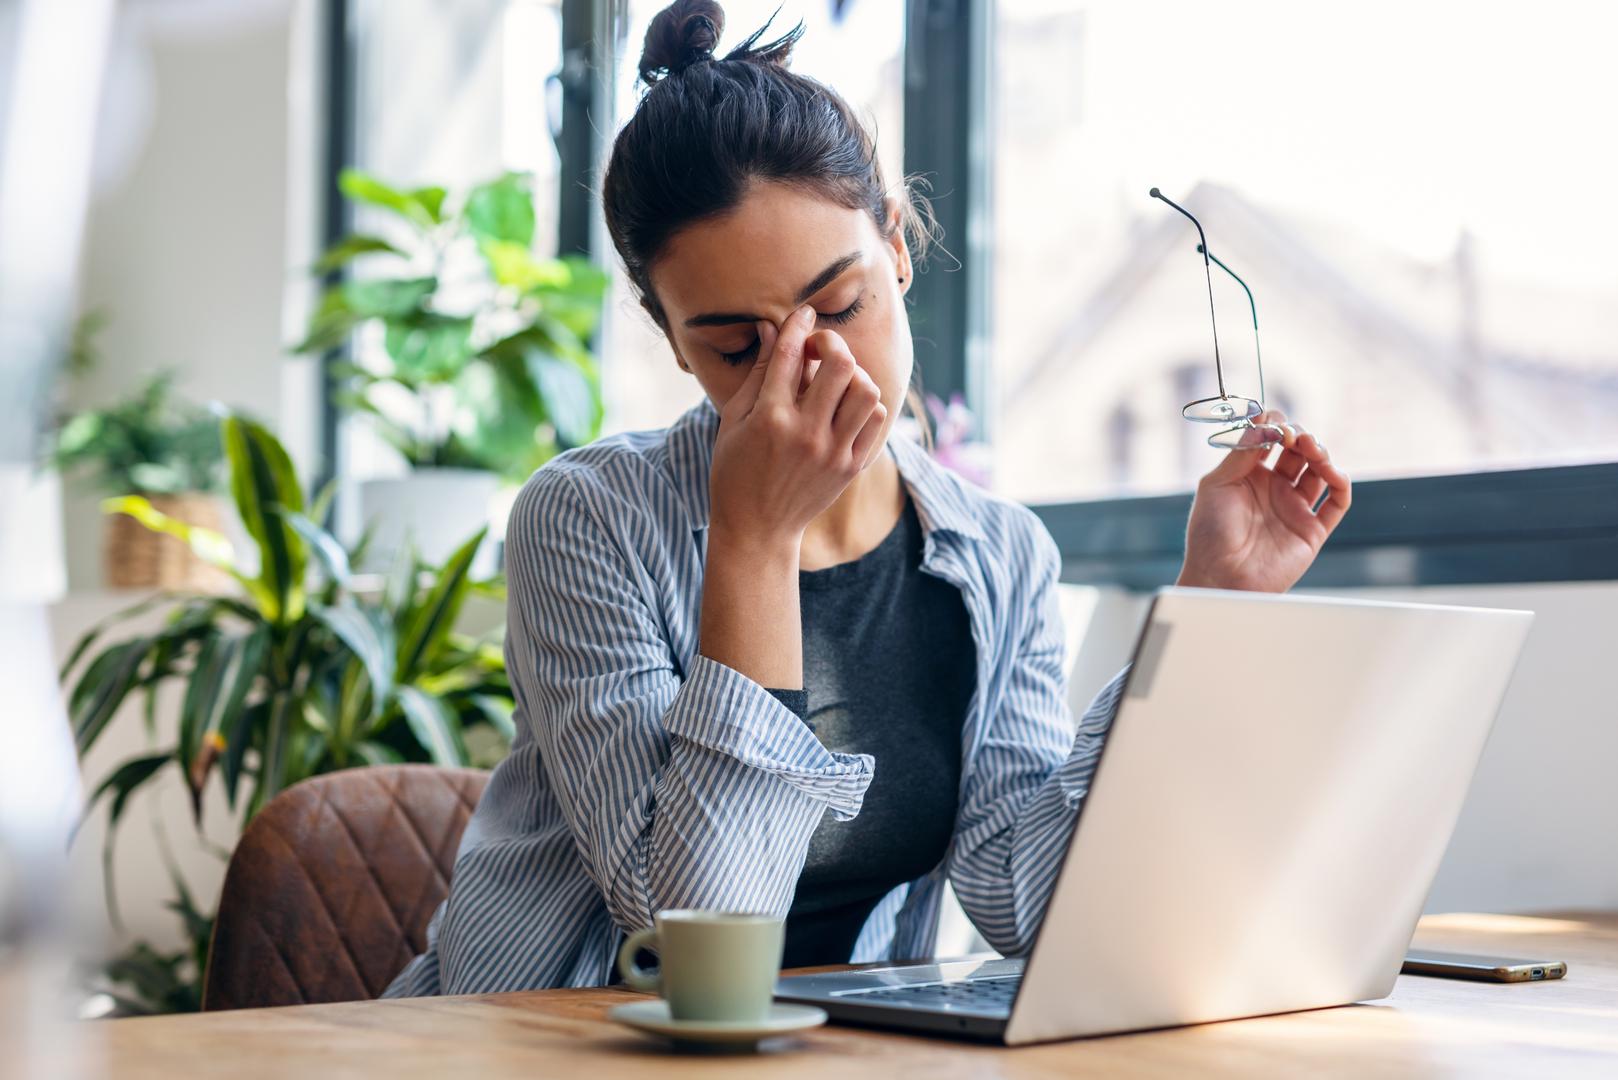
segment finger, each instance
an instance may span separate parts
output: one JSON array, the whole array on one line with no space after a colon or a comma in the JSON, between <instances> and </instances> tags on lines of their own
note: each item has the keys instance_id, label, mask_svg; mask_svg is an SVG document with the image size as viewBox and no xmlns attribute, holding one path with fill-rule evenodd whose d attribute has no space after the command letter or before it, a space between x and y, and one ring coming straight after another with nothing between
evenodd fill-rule
<instances>
[{"instance_id":1,"label":"finger","mask_svg":"<svg viewBox=\"0 0 1618 1080\"><path fill-rule=\"evenodd\" d=\"M746 416L757 402L769 367L769 359L776 336L775 327L766 320L761 320L755 325L759 338L758 355L746 378L726 406L726 411L740 417Z\"/></svg>"},{"instance_id":2,"label":"finger","mask_svg":"<svg viewBox=\"0 0 1618 1080\"><path fill-rule=\"evenodd\" d=\"M782 401L795 401L804 361L804 344L814 325L815 311L807 305L794 311L782 324L766 361L761 342L761 360L767 364L760 398Z\"/></svg>"},{"instance_id":3,"label":"finger","mask_svg":"<svg viewBox=\"0 0 1618 1080\"><path fill-rule=\"evenodd\" d=\"M1289 482L1296 483L1307 467L1308 463L1304 456L1294 448L1283 448L1273 467L1274 472Z\"/></svg>"},{"instance_id":4,"label":"finger","mask_svg":"<svg viewBox=\"0 0 1618 1080\"><path fill-rule=\"evenodd\" d=\"M1268 456L1267 451L1258 451L1256 446L1250 447L1244 445L1229 451L1219 464L1205 476L1203 482L1217 486L1240 481L1262 466ZM1263 442L1264 434L1256 429L1249 429L1243 433L1242 440L1245 445L1250 437L1256 442Z\"/></svg>"},{"instance_id":5,"label":"finger","mask_svg":"<svg viewBox=\"0 0 1618 1080\"><path fill-rule=\"evenodd\" d=\"M856 368L854 375L837 408L832 424L834 435L838 445L850 444L863 428L869 417L881 400L881 393L874 381L863 369Z\"/></svg>"},{"instance_id":6,"label":"finger","mask_svg":"<svg viewBox=\"0 0 1618 1080\"><path fill-rule=\"evenodd\" d=\"M852 458L862 470L868 465L870 460L880 449L880 439L887 414L887 408L878 402L855 439L851 451Z\"/></svg>"},{"instance_id":7,"label":"finger","mask_svg":"<svg viewBox=\"0 0 1618 1080\"><path fill-rule=\"evenodd\" d=\"M1327 489L1327 482L1316 472L1311 470L1303 474L1297 481L1295 486L1311 508L1314 509Z\"/></svg>"},{"instance_id":8,"label":"finger","mask_svg":"<svg viewBox=\"0 0 1618 1080\"><path fill-rule=\"evenodd\" d=\"M833 331L825 330L813 334L810 341L820 360L818 369L803 399L803 409L815 424L829 426L845 393L858 370L858 364L842 338Z\"/></svg>"},{"instance_id":9,"label":"finger","mask_svg":"<svg viewBox=\"0 0 1618 1080\"><path fill-rule=\"evenodd\" d=\"M1270 503L1272 512L1288 530L1313 544L1323 539L1322 528L1313 511L1313 505L1298 488L1280 474L1274 474L1270 479Z\"/></svg>"},{"instance_id":10,"label":"finger","mask_svg":"<svg viewBox=\"0 0 1618 1080\"><path fill-rule=\"evenodd\" d=\"M1349 510L1351 503L1351 486L1346 475L1343 475L1344 485L1340 487L1333 485L1329 487L1326 501L1320 506L1316 515L1317 519L1324 527L1328 536L1334 530Z\"/></svg>"}]
</instances>

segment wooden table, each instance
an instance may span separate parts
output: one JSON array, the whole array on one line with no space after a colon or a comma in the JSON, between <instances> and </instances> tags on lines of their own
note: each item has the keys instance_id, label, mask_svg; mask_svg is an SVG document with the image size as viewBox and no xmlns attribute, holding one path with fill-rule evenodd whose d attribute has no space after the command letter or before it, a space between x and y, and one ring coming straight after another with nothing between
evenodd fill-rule
<instances>
[{"instance_id":1,"label":"wooden table","mask_svg":"<svg viewBox=\"0 0 1618 1080\"><path fill-rule=\"evenodd\" d=\"M1402 976L1392 997L1371 1004L1164 1031L1007 1049L832 1026L766 1045L758 1056L694 1057L605 1021L607 1008L640 995L604 989L353 1003L77 1024L77 1040L58 1049L50 1075L177 1078L204 1077L524 1077L797 1077L898 1080L909 1077L1202 1076L1618 1076L1618 915L1567 914L1551 918L1447 914L1424 919L1416 941L1422 947L1568 961L1570 973L1561 981L1506 986Z\"/></svg>"}]
</instances>

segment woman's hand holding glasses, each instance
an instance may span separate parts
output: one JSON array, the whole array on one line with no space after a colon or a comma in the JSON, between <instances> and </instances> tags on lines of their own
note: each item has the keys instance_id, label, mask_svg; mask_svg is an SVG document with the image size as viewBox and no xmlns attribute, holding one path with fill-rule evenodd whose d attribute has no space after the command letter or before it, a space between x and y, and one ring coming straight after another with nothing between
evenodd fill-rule
<instances>
[{"instance_id":1,"label":"woman's hand holding glasses","mask_svg":"<svg viewBox=\"0 0 1618 1080\"><path fill-rule=\"evenodd\" d=\"M1351 505L1351 480L1333 464L1323 443L1274 410L1254 419L1256 425L1274 425L1284 437L1273 465L1266 463L1271 455L1244 448L1233 450L1198 484L1188 524L1184 563L1177 585L1283 593L1300 579Z\"/></svg>"}]
</instances>

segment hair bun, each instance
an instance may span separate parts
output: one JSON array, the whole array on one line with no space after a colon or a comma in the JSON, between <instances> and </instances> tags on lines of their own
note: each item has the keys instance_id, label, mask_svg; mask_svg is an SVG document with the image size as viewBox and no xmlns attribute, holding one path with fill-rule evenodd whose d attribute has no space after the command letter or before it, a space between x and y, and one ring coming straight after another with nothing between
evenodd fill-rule
<instances>
[{"instance_id":1,"label":"hair bun","mask_svg":"<svg viewBox=\"0 0 1618 1080\"><path fill-rule=\"evenodd\" d=\"M677 75L694 64L712 60L724 26L724 13L717 0L677 0L656 15L648 27L639 64L639 75L649 86L665 75Z\"/></svg>"}]
</instances>

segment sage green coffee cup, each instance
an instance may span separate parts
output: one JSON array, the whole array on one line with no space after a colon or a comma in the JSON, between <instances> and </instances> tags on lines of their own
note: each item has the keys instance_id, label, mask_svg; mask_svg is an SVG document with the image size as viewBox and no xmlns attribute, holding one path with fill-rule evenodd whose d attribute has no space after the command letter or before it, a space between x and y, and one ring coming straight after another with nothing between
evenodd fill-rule
<instances>
[{"instance_id":1,"label":"sage green coffee cup","mask_svg":"<svg viewBox=\"0 0 1618 1080\"><path fill-rule=\"evenodd\" d=\"M670 1014L676 1020L739 1022L760 1022L767 1018L782 957L784 934L782 918L705 910L668 910L657 913L654 927L633 933L621 946L617 963L626 983L637 990L659 993L668 1003ZM647 972L634 962L640 949L654 951L660 960L656 971Z\"/></svg>"}]
</instances>

